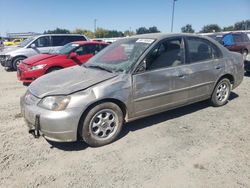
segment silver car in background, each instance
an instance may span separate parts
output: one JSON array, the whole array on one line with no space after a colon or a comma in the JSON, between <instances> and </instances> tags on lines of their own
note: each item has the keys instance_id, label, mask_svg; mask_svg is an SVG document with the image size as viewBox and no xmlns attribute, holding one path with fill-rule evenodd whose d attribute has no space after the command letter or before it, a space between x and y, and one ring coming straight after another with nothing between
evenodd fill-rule
<instances>
[{"instance_id":1,"label":"silver car in background","mask_svg":"<svg viewBox=\"0 0 250 188\"><path fill-rule=\"evenodd\" d=\"M221 106L227 103L231 90L237 87L243 80L244 68L242 56L237 53L231 52L212 39L200 36L188 34L145 34L119 40L106 48L91 59L86 64L69 68L43 76L32 83L25 94L21 99L21 109L30 131L37 136L42 135L49 140L58 141L76 141L79 137L91 146L101 146L110 143L116 139L120 132L124 123L140 118L203 100L210 99L213 106Z\"/></svg>"},{"instance_id":2,"label":"silver car in background","mask_svg":"<svg viewBox=\"0 0 250 188\"><path fill-rule=\"evenodd\" d=\"M0 53L0 62L3 67L10 68L16 70L17 70L17 66L26 58L39 54L44 53L48 53L54 51L68 43L75 41L84 41L88 40L85 36L76 34L46 34L42 35L35 36L28 38L19 45L17 46L9 47L5 47Z\"/></svg>"}]
</instances>

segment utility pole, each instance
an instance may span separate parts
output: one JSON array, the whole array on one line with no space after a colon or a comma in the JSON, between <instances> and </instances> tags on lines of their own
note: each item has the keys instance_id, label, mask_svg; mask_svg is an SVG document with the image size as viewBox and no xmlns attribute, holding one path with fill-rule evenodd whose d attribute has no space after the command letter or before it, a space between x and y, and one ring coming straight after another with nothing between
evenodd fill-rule
<instances>
[{"instance_id":1,"label":"utility pole","mask_svg":"<svg viewBox=\"0 0 250 188\"><path fill-rule=\"evenodd\" d=\"M96 32L96 27L97 19L94 19L94 32Z\"/></svg>"},{"instance_id":2,"label":"utility pole","mask_svg":"<svg viewBox=\"0 0 250 188\"><path fill-rule=\"evenodd\" d=\"M175 4L175 2L178 0L173 0L173 4L172 15L171 30L171 32L173 32L173 28L174 18Z\"/></svg>"}]
</instances>

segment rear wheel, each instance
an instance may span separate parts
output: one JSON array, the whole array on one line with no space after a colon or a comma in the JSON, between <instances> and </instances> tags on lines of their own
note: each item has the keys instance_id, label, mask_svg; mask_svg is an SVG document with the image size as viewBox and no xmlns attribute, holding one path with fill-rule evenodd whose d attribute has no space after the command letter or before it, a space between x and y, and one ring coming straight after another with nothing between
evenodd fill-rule
<instances>
[{"instance_id":1,"label":"rear wheel","mask_svg":"<svg viewBox=\"0 0 250 188\"><path fill-rule=\"evenodd\" d=\"M87 114L84 120L81 122L82 126L82 130L81 134L84 141L89 145L95 147L102 146L110 143L116 139L120 132L122 128L123 120L123 114L120 108L115 104L110 102L106 102L97 105L90 110Z\"/></svg>"},{"instance_id":2,"label":"rear wheel","mask_svg":"<svg viewBox=\"0 0 250 188\"><path fill-rule=\"evenodd\" d=\"M17 70L18 65L26 58L24 57L18 57L14 59L12 64L12 68L15 70Z\"/></svg>"},{"instance_id":3,"label":"rear wheel","mask_svg":"<svg viewBox=\"0 0 250 188\"><path fill-rule=\"evenodd\" d=\"M225 105L228 101L230 95L231 89L231 85L230 81L226 78L225 78L221 80L220 80L216 86L214 90L211 98L211 102L213 106L217 107Z\"/></svg>"}]
</instances>

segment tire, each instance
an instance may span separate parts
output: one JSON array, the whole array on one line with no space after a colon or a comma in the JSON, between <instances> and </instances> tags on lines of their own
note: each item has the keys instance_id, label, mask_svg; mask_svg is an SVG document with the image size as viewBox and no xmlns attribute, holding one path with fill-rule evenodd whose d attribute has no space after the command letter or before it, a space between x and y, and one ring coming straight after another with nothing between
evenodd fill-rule
<instances>
[{"instance_id":1,"label":"tire","mask_svg":"<svg viewBox=\"0 0 250 188\"><path fill-rule=\"evenodd\" d=\"M110 102L107 102L96 105L93 108L89 110L85 118L80 122L80 126L82 126L81 133L82 138L89 146L96 147L102 146L108 144L112 142L116 139L120 132L122 128L123 122L123 114L121 110L118 105L115 104Z\"/></svg>"},{"instance_id":2,"label":"tire","mask_svg":"<svg viewBox=\"0 0 250 188\"><path fill-rule=\"evenodd\" d=\"M46 72L46 74L56 71L62 69L61 67L53 67L49 68Z\"/></svg>"},{"instance_id":3,"label":"tire","mask_svg":"<svg viewBox=\"0 0 250 188\"><path fill-rule=\"evenodd\" d=\"M217 107L225 105L228 101L230 95L231 89L231 84L229 80L230 79L225 78L221 80L217 83L217 84L214 90L211 98L211 102L213 106Z\"/></svg>"},{"instance_id":4,"label":"tire","mask_svg":"<svg viewBox=\"0 0 250 188\"><path fill-rule=\"evenodd\" d=\"M12 63L12 67L16 72L17 68L17 67L21 62L22 61L26 58L24 57L18 57L14 59Z\"/></svg>"}]
</instances>

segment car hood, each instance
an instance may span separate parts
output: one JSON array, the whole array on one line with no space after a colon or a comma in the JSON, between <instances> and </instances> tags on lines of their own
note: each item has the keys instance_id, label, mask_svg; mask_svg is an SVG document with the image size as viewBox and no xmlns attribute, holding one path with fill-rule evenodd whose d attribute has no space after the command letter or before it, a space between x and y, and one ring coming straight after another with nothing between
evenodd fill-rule
<instances>
[{"instance_id":1,"label":"car hood","mask_svg":"<svg viewBox=\"0 0 250 188\"><path fill-rule=\"evenodd\" d=\"M7 53L17 50L21 48L17 46L8 46L6 47L5 45L4 49L0 52L0 55L10 55Z\"/></svg>"},{"instance_id":2,"label":"car hood","mask_svg":"<svg viewBox=\"0 0 250 188\"><path fill-rule=\"evenodd\" d=\"M51 54L37 54L39 55L32 56L24 60L23 63L30 65L32 65L38 62L49 59L54 58L61 57L59 56L64 56L66 55Z\"/></svg>"},{"instance_id":3,"label":"car hood","mask_svg":"<svg viewBox=\"0 0 250 188\"><path fill-rule=\"evenodd\" d=\"M42 98L46 96L57 95L68 95L75 92L86 89L92 86L109 79L116 77L119 73L112 73L101 70L89 68L85 68L82 66L75 66L73 67L72 67L53 72L43 76L34 81L29 87L30 92L37 97Z\"/></svg>"}]
</instances>

